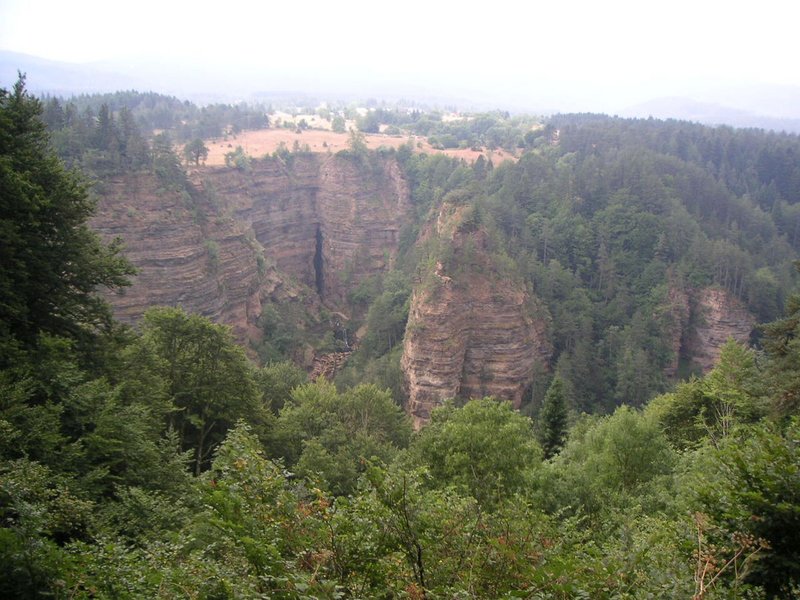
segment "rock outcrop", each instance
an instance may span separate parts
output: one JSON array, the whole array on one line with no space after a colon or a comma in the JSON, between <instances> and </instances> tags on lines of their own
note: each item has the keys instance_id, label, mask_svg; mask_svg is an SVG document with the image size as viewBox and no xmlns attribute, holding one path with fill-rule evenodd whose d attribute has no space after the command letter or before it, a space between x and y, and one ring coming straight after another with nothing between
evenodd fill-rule
<instances>
[{"instance_id":1,"label":"rock outcrop","mask_svg":"<svg viewBox=\"0 0 800 600\"><path fill-rule=\"evenodd\" d=\"M673 380L677 377L680 363L684 362L694 370L706 373L712 369L718 361L723 346L730 337L740 343L747 344L756 322L755 318L739 300L726 290L718 287L707 287L696 289L688 289L677 281L671 280L666 304L664 308L668 322L669 341L672 352L672 360L663 372L668 378Z\"/></svg>"},{"instance_id":2,"label":"rock outcrop","mask_svg":"<svg viewBox=\"0 0 800 600\"><path fill-rule=\"evenodd\" d=\"M130 287L108 297L118 318L123 322L134 323L148 307L155 305L181 306L187 310L233 326L235 335L240 339L246 339L260 312L260 296L269 294L277 283L259 271L258 251L244 228L229 220L221 219L219 214L201 202L176 191L161 188L156 178L146 173L115 178L104 183L100 202L92 224L105 238L119 237L124 241L127 257L139 270Z\"/></svg>"},{"instance_id":3,"label":"rock outcrop","mask_svg":"<svg viewBox=\"0 0 800 600\"><path fill-rule=\"evenodd\" d=\"M547 365L552 351L548 338L545 311L521 285L499 275L487 252L485 235L480 229L469 231L459 230L459 222L463 217L458 210L444 205L436 224L436 235L452 243L453 255L451 270L439 261L434 270L413 292L401 363L408 394L408 410L417 429L427 422L433 409L447 399L492 396L509 400L518 408L532 381L536 363Z\"/></svg>"},{"instance_id":4,"label":"rock outcrop","mask_svg":"<svg viewBox=\"0 0 800 600\"><path fill-rule=\"evenodd\" d=\"M252 229L255 239L264 249L265 255L274 261L279 271L290 275L317 292L326 305L337 310L345 309L347 292L365 278L388 269L396 258L400 229L409 219L409 190L396 161L389 159L376 164L363 164L354 158L320 154L294 155L289 166L278 159L259 160L250 172L241 172L234 169L215 169L197 172L193 180L216 202L223 203L235 221Z\"/></svg>"},{"instance_id":5,"label":"rock outcrop","mask_svg":"<svg viewBox=\"0 0 800 600\"><path fill-rule=\"evenodd\" d=\"M692 359L705 373L711 370L718 362L723 346L730 337L740 343L747 344L756 322L754 317L739 300L726 290L714 287L700 289L693 294L693 300L695 315L693 319L695 323L687 348Z\"/></svg>"},{"instance_id":6,"label":"rock outcrop","mask_svg":"<svg viewBox=\"0 0 800 600\"><path fill-rule=\"evenodd\" d=\"M338 372L344 365L350 356L352 352L334 352L317 355L314 359L313 366L309 375L309 380L314 381L320 377L330 380L332 380Z\"/></svg>"},{"instance_id":7,"label":"rock outcrop","mask_svg":"<svg viewBox=\"0 0 800 600\"><path fill-rule=\"evenodd\" d=\"M231 326L241 342L257 342L262 334L258 321L266 302L297 306L306 313L315 313L322 329L321 306L346 323L349 318L348 293L366 279L391 268L397 256L401 229L412 220L408 186L395 160L324 154L293 154L286 160L275 158L253 161L251 169L205 168L192 171L187 190L166 189L150 173L121 176L103 181L94 227L107 239L120 236L126 244L128 257L140 271L132 286L109 297L118 319L133 324L150 305L176 305ZM457 202L444 202L421 236L422 245L433 241L432 261L414 289L401 362L408 394L408 409L418 427L428 419L432 408L449 398L467 398L491 395L508 399L518 407L540 364L547 367L551 356L547 311L523 284L503 275L503 257L495 255L475 209ZM718 287L692 290L672 280L664 308L674 358L664 371L669 378L677 377L680 359L708 372L718 359L721 347L729 337L746 343L754 325L754 317L731 295ZM311 369L316 357L306 347L298 360ZM342 367L336 360L327 372Z\"/></svg>"},{"instance_id":8,"label":"rock outcrop","mask_svg":"<svg viewBox=\"0 0 800 600\"><path fill-rule=\"evenodd\" d=\"M364 164L352 157L319 154L293 155L289 163L276 159L255 160L249 172L228 168L203 168L190 174L190 193L163 189L154 175L144 174L124 176L107 181L99 191L100 201L92 224L105 238L122 237L128 257L140 272L130 288L108 297L118 318L133 324L150 305L176 305L232 326L239 341L254 341L261 333L256 325L264 301L320 303L335 311L346 312L346 292L367 277L390 268L396 256L400 229L409 219L408 187L393 158Z\"/></svg>"}]
</instances>

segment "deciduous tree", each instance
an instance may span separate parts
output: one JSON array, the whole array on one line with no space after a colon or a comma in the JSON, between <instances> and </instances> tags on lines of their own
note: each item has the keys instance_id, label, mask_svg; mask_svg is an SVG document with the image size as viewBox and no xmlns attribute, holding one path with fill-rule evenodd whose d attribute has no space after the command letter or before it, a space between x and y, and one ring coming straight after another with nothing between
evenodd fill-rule
<instances>
[{"instance_id":1,"label":"deciduous tree","mask_svg":"<svg viewBox=\"0 0 800 600\"><path fill-rule=\"evenodd\" d=\"M255 425L262 423L266 407L261 403L254 381L254 370L241 347L237 345L227 327L214 324L202 316L189 314L178 308L153 308L145 314L142 327L142 335L131 358L131 367L152 373L164 381L167 396L173 407L169 420L171 427L178 432L182 449L193 451L195 473L199 474L208 464L215 448L238 419L245 418Z\"/></svg>"}]
</instances>

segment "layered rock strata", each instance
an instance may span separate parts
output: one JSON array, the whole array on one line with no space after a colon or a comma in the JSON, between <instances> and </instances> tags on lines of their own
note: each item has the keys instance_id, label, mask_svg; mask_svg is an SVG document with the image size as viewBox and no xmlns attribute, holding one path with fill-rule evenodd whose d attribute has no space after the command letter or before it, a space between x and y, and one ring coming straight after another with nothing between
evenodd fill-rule
<instances>
[{"instance_id":1,"label":"layered rock strata","mask_svg":"<svg viewBox=\"0 0 800 600\"><path fill-rule=\"evenodd\" d=\"M707 287L691 290L673 281L670 286L666 309L669 320L668 327L672 357L671 362L664 371L667 378L674 379L677 375L680 361L684 360L695 369L703 373L710 371L718 362L722 348L729 338L747 345L756 322L755 318L739 300L726 290L718 287Z\"/></svg>"},{"instance_id":2,"label":"layered rock strata","mask_svg":"<svg viewBox=\"0 0 800 600\"><path fill-rule=\"evenodd\" d=\"M125 254L139 271L131 286L108 297L117 318L124 322L135 323L147 308L156 305L179 306L187 310L233 326L235 335L240 339L246 338L260 311L260 296L269 294L276 281L259 270L258 251L245 229L234 222L220 218L200 202L180 192L161 188L156 178L149 175L132 175L113 179L104 183L101 199L92 224L105 238L120 237L125 244Z\"/></svg>"},{"instance_id":3,"label":"layered rock strata","mask_svg":"<svg viewBox=\"0 0 800 600\"><path fill-rule=\"evenodd\" d=\"M134 323L152 305L180 306L231 326L240 341L254 340L260 333L256 325L264 301L285 302L302 299L306 303L322 302L330 309L344 312L347 291L365 278L390 268L396 256L400 228L409 220L409 192L396 161L389 159L365 165L351 157L318 154L292 156L289 163L274 158L255 161L249 172L226 168L198 169L191 174L189 191L165 190L152 174L121 176L104 183L93 225L105 238L122 237L127 255L140 272L130 288L108 297L118 318L125 322ZM313 290L311 300L302 288Z\"/></svg>"},{"instance_id":4,"label":"layered rock strata","mask_svg":"<svg viewBox=\"0 0 800 600\"><path fill-rule=\"evenodd\" d=\"M722 348L729 338L747 345L756 322L754 317L739 300L726 290L720 288L712 287L699 290L694 296L695 324L688 350L693 361L701 368L703 373L710 371L718 362Z\"/></svg>"},{"instance_id":5,"label":"layered rock strata","mask_svg":"<svg viewBox=\"0 0 800 600\"><path fill-rule=\"evenodd\" d=\"M409 219L410 202L407 184L395 160L386 160L376 164L363 164L354 158L317 154L294 155L289 166L278 159L259 160L250 173L229 169L217 169L198 172L194 179L213 200L223 202L235 221L247 226L281 272L316 290L325 304L337 310L344 310L347 292L364 279L390 268L397 254L399 231Z\"/></svg>"},{"instance_id":6,"label":"layered rock strata","mask_svg":"<svg viewBox=\"0 0 800 600\"><path fill-rule=\"evenodd\" d=\"M448 237L453 244L454 262L471 261L473 269L454 269L450 276L440 261L433 272L413 293L401 362L408 396L407 408L417 429L427 422L433 409L449 398L470 398L490 396L509 400L518 408L525 392L531 385L537 363L547 365L552 351L547 334L547 320L543 310L521 285L497 275L487 254L485 238L481 231L460 232L440 216L436 233Z\"/></svg>"}]
</instances>

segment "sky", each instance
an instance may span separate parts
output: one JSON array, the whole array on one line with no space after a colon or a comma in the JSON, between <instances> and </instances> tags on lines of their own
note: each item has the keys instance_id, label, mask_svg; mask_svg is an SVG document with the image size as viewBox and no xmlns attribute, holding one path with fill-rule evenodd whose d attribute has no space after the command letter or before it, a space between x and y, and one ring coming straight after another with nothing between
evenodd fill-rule
<instances>
[{"instance_id":1,"label":"sky","mask_svg":"<svg viewBox=\"0 0 800 600\"><path fill-rule=\"evenodd\" d=\"M285 2L149 0L122 3L111 0L0 0L0 49L68 62L126 63L139 70L145 64L163 68L171 66L224 81L247 81L254 91L269 89L270 79L281 75L281 85L313 86L328 83L369 85L402 84L412 89L451 90L455 95L492 96L565 103L602 109L662 96L677 96L747 84L800 85L797 31L800 4L785 0L762 0L758 3L733 0L608 1L560 0L513 2L502 0L475 3L430 0L372 1L353 0Z\"/></svg>"}]
</instances>

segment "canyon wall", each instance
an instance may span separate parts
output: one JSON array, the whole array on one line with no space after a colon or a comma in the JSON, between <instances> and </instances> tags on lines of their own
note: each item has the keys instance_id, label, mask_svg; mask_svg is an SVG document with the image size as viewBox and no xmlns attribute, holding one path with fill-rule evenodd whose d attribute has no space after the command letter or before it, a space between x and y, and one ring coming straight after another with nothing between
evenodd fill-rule
<instances>
[{"instance_id":1,"label":"canyon wall","mask_svg":"<svg viewBox=\"0 0 800 600\"><path fill-rule=\"evenodd\" d=\"M756 320L753 314L749 312L742 302L727 290L713 286L693 289L689 289L673 279L670 283L668 298L665 308L668 319L669 340L673 359L664 371L667 378L673 380L678 376L679 366L683 361L692 370L705 374L715 366L719 359L722 348L729 338L746 345L755 326Z\"/></svg>"},{"instance_id":2,"label":"canyon wall","mask_svg":"<svg viewBox=\"0 0 800 600\"><path fill-rule=\"evenodd\" d=\"M260 295L269 292L274 280L259 272L258 250L247 235L247 229L234 221L223 219L200 199L188 197L184 192L162 188L154 176L147 174L136 174L108 180L102 184L101 199L91 225L107 239L118 237L125 243L125 254L139 271L131 286L108 296L117 318L129 324L135 323L147 308L156 305L180 306L187 310L233 326L235 335L241 340L246 339L258 316Z\"/></svg>"},{"instance_id":3,"label":"canyon wall","mask_svg":"<svg viewBox=\"0 0 800 600\"><path fill-rule=\"evenodd\" d=\"M460 229L464 215L460 209L445 205L440 212L433 232L427 233L452 245L452 257L448 265L438 262L434 270L414 289L401 361L408 395L407 408L416 429L427 422L433 409L449 398L465 399L488 396L510 400L518 408L525 392L532 383L536 364L547 365L552 351L547 330L548 321L546 311L522 285L498 273L488 250L486 234L479 229L471 231Z\"/></svg>"},{"instance_id":4,"label":"canyon wall","mask_svg":"<svg viewBox=\"0 0 800 600\"><path fill-rule=\"evenodd\" d=\"M346 292L365 278L388 269L396 257L400 229L409 219L408 189L396 161L391 159L362 162L353 157L320 154L292 155L289 162L271 158L255 161L247 172L225 167L193 170L188 191L165 189L154 176L146 174L125 176L106 181L98 191L100 200L92 225L107 239L122 237L128 257L140 271L132 286L108 297L118 318L133 323L152 305L176 305L232 326L239 341L252 341L260 335L256 324L264 301L323 304L331 310L347 312Z\"/></svg>"},{"instance_id":5,"label":"canyon wall","mask_svg":"<svg viewBox=\"0 0 800 600\"><path fill-rule=\"evenodd\" d=\"M224 206L234 220L252 230L256 240L275 263L278 270L290 275L317 292L326 305L341 311L345 309L347 292L367 277L388 270L396 259L400 228L410 220L409 191L398 164L392 159L365 163L353 157L318 154L293 155L289 164L277 159L258 161L249 173L232 169L214 169L195 172L193 179L212 201Z\"/></svg>"},{"instance_id":6,"label":"canyon wall","mask_svg":"<svg viewBox=\"0 0 800 600\"><path fill-rule=\"evenodd\" d=\"M239 342L256 343L262 334L258 322L266 302L297 307L321 315L323 306L338 319L349 319L348 293L369 277L389 270L396 260L401 229L412 223L412 208L407 183L396 160L326 154L293 154L285 160L274 158L253 161L251 169L201 168L191 171L186 189L168 189L149 173L121 176L104 181L97 191L100 199L93 225L106 239L121 237L139 273L131 287L109 296L118 319L132 324L152 305L178 306L231 326ZM527 287L503 267L504 259L480 224L480 217L469 206L445 202L424 227L417 244L434 248L426 262L423 258L412 296L401 364L408 396L408 409L417 427L428 420L431 410L448 398L500 397L519 406L536 373L549 367L552 353L548 312ZM681 361L705 372L712 368L727 337L746 343L755 320L728 292L717 288L690 289L673 280L660 317L668 318L668 334L674 358L664 371L668 379L677 377ZM310 368L314 352L300 361Z\"/></svg>"},{"instance_id":7,"label":"canyon wall","mask_svg":"<svg viewBox=\"0 0 800 600\"><path fill-rule=\"evenodd\" d=\"M687 339L687 352L704 373L710 371L718 362L723 346L729 338L747 345L756 323L755 317L747 310L745 306L728 291L720 288L712 287L699 290L693 294L694 326Z\"/></svg>"}]
</instances>

